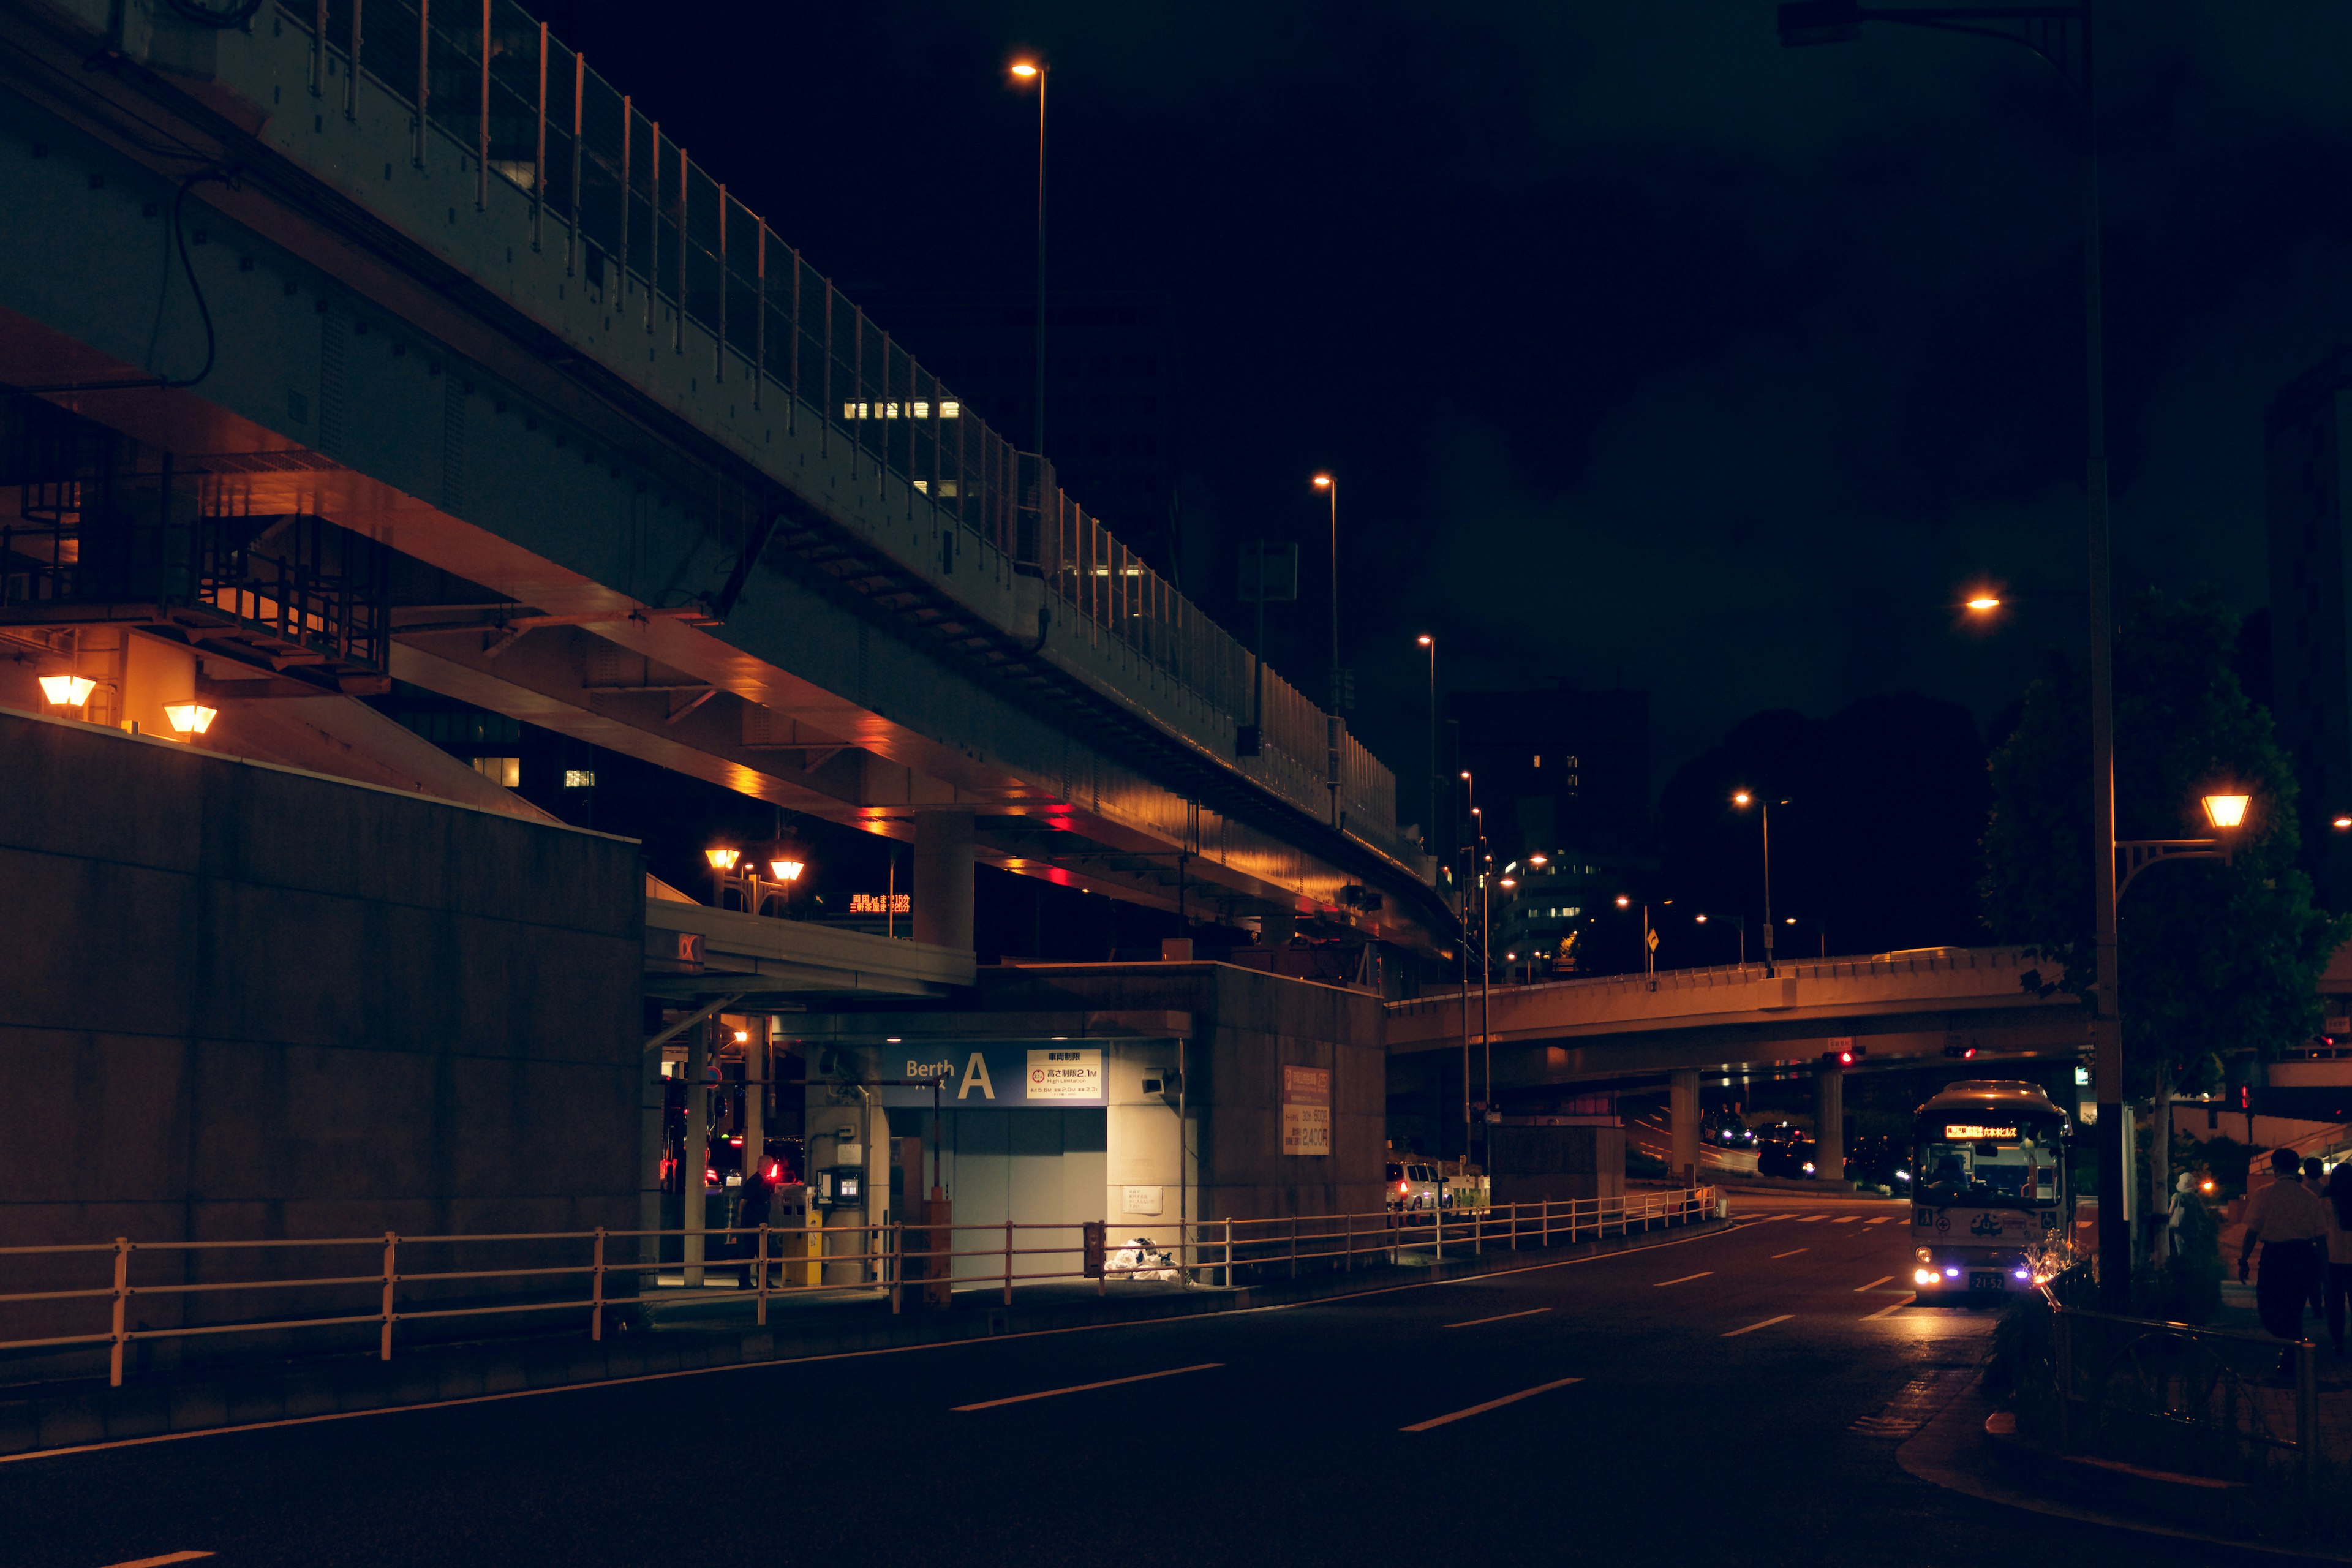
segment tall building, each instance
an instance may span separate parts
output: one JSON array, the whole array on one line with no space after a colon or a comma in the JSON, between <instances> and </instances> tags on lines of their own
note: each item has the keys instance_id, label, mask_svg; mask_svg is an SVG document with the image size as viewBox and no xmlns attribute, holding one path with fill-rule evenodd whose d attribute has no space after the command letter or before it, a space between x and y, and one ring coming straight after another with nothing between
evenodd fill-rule
<instances>
[{"instance_id":1,"label":"tall building","mask_svg":"<svg viewBox=\"0 0 2352 1568\"><path fill-rule=\"evenodd\" d=\"M1150 296L1106 296L1050 301L1046 319L1045 447L1062 489L1164 574L1173 566L1178 445L1172 436L1180 365L1174 319L1163 302ZM882 295L874 306L876 318L977 416L1023 451L1034 444L1035 307L1031 298Z\"/></svg>"},{"instance_id":2,"label":"tall building","mask_svg":"<svg viewBox=\"0 0 2352 1568\"><path fill-rule=\"evenodd\" d=\"M2347 600L2347 449L2352 443L2352 349L2339 348L2281 391L2265 411L2266 477L2271 597L2273 709L2280 742L2291 755L2299 784L2305 855L2327 908L2352 910L2352 835L2332 830L2333 818L2352 809L2352 600Z\"/></svg>"},{"instance_id":3,"label":"tall building","mask_svg":"<svg viewBox=\"0 0 2352 1568\"><path fill-rule=\"evenodd\" d=\"M1452 693L1444 705L1456 757L1455 771L1473 774L1466 795L1456 787L1456 843L1468 839L1467 806L1479 808L1498 877L1507 876L1513 886L1490 889L1495 958L1537 976L1579 966L1578 947L1595 915L1645 864L1650 847L1650 746L1647 692L1622 689L1587 691L1559 687L1551 689Z\"/></svg>"}]
</instances>

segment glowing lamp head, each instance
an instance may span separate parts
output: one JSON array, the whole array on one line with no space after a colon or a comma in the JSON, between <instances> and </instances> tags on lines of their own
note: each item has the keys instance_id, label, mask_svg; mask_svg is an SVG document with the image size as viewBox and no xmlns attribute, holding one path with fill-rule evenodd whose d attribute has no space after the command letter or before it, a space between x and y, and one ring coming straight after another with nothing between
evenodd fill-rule
<instances>
[{"instance_id":1,"label":"glowing lamp head","mask_svg":"<svg viewBox=\"0 0 2352 1568\"><path fill-rule=\"evenodd\" d=\"M2003 602L1999 596L1988 592L1979 592L1965 601L1965 607L1973 613L1983 615L1999 609Z\"/></svg>"},{"instance_id":2,"label":"glowing lamp head","mask_svg":"<svg viewBox=\"0 0 2352 1568\"><path fill-rule=\"evenodd\" d=\"M1035 79L1040 73L1041 68L1034 62L1026 59L1013 62L1009 68L1012 75L1024 79Z\"/></svg>"},{"instance_id":3,"label":"glowing lamp head","mask_svg":"<svg viewBox=\"0 0 2352 1568\"><path fill-rule=\"evenodd\" d=\"M2332 826L2335 830L2341 831L2352 831L2352 815L2339 815L2333 818Z\"/></svg>"},{"instance_id":4,"label":"glowing lamp head","mask_svg":"<svg viewBox=\"0 0 2352 1568\"><path fill-rule=\"evenodd\" d=\"M2203 797L2201 805L2210 823L2216 830L2232 830L2242 826L2251 798L2243 795L2215 795Z\"/></svg>"},{"instance_id":5,"label":"glowing lamp head","mask_svg":"<svg viewBox=\"0 0 2352 1568\"><path fill-rule=\"evenodd\" d=\"M1548 857L1540 853L1530 854L1528 863L1532 867L1541 867L1548 864Z\"/></svg>"},{"instance_id":6,"label":"glowing lamp head","mask_svg":"<svg viewBox=\"0 0 2352 1568\"><path fill-rule=\"evenodd\" d=\"M215 709L194 702L166 705L164 712L174 732L184 738L205 733L216 714Z\"/></svg>"},{"instance_id":7,"label":"glowing lamp head","mask_svg":"<svg viewBox=\"0 0 2352 1568\"><path fill-rule=\"evenodd\" d=\"M1731 797L1732 804L1736 806L1744 808L1751 803L1752 796L1748 791L1742 789L1735 792Z\"/></svg>"},{"instance_id":8,"label":"glowing lamp head","mask_svg":"<svg viewBox=\"0 0 2352 1568\"><path fill-rule=\"evenodd\" d=\"M96 683L91 679L75 675L53 675L37 678L47 701L54 705L68 707L83 707Z\"/></svg>"},{"instance_id":9,"label":"glowing lamp head","mask_svg":"<svg viewBox=\"0 0 2352 1568\"><path fill-rule=\"evenodd\" d=\"M1706 923L1708 917L1706 913L1701 913L1696 916L1696 923Z\"/></svg>"},{"instance_id":10,"label":"glowing lamp head","mask_svg":"<svg viewBox=\"0 0 2352 1568\"><path fill-rule=\"evenodd\" d=\"M799 860L781 858L770 860L769 867L772 879L788 883L797 880L804 869L804 863Z\"/></svg>"},{"instance_id":11,"label":"glowing lamp head","mask_svg":"<svg viewBox=\"0 0 2352 1568\"><path fill-rule=\"evenodd\" d=\"M1315 487L1320 489L1329 489L1334 483L1332 476L1326 474L1318 474L1313 477L1312 482Z\"/></svg>"},{"instance_id":12,"label":"glowing lamp head","mask_svg":"<svg viewBox=\"0 0 2352 1568\"><path fill-rule=\"evenodd\" d=\"M1507 876L1500 879L1498 885L1507 890L1514 888L1517 885L1517 879Z\"/></svg>"},{"instance_id":13,"label":"glowing lamp head","mask_svg":"<svg viewBox=\"0 0 2352 1568\"><path fill-rule=\"evenodd\" d=\"M722 872L733 869L740 859L740 851L731 847L711 847L705 850L706 859L714 870Z\"/></svg>"},{"instance_id":14,"label":"glowing lamp head","mask_svg":"<svg viewBox=\"0 0 2352 1568\"><path fill-rule=\"evenodd\" d=\"M1621 909L1630 907L1631 900L1629 897L1621 895L1615 899L1615 905Z\"/></svg>"},{"instance_id":15,"label":"glowing lamp head","mask_svg":"<svg viewBox=\"0 0 2352 1568\"><path fill-rule=\"evenodd\" d=\"M1416 641L1417 646L1427 647L1433 645L1433 639L1431 636L1424 634L1417 637Z\"/></svg>"}]
</instances>

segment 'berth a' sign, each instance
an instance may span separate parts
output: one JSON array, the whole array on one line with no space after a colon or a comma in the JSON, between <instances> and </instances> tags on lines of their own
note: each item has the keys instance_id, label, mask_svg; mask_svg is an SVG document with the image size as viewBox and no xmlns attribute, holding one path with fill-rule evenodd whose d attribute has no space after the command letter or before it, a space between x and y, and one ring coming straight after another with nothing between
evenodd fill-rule
<instances>
[{"instance_id":1,"label":"'berth a' sign","mask_svg":"<svg viewBox=\"0 0 2352 1568\"><path fill-rule=\"evenodd\" d=\"M1285 1155L1328 1156L1331 1153L1331 1071L1328 1068L1285 1065L1283 1068L1282 1152Z\"/></svg>"}]
</instances>

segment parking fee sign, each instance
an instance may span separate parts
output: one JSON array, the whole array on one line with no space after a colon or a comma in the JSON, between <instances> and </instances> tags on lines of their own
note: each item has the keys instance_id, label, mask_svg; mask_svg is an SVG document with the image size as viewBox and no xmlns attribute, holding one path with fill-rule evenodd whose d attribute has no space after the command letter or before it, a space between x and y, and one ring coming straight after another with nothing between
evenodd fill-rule
<instances>
[{"instance_id":1,"label":"parking fee sign","mask_svg":"<svg viewBox=\"0 0 2352 1568\"><path fill-rule=\"evenodd\" d=\"M1283 1067L1282 1152L1285 1155L1328 1156L1331 1152L1330 1069L1286 1065Z\"/></svg>"}]
</instances>

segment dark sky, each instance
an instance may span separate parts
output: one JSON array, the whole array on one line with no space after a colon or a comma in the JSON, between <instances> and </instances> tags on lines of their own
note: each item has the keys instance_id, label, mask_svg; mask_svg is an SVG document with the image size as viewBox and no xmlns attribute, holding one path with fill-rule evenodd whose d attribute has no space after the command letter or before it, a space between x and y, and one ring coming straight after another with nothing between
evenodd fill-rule
<instances>
[{"instance_id":1,"label":"dark sky","mask_svg":"<svg viewBox=\"0 0 2352 1568\"><path fill-rule=\"evenodd\" d=\"M1189 587L1230 626L1234 542L1256 531L1320 541L1324 517L1306 477L1326 465L1342 476L1342 642L1364 688L1359 731L1408 781L1421 773L1423 629L1441 637L1446 686L1631 683L1652 690L1658 780L1748 712L1786 705L1820 717L1867 694L1912 689L1964 701L1982 720L2016 696L2043 646L2080 647L2081 189L2072 105L2051 69L2018 47L1886 26L1843 47L1783 51L1759 0L1446 8L1397 4L897 4L677 8L562 0L549 19L814 263L855 292L1020 291L1032 268L1034 100L1006 88L1003 64L1023 45L1053 59L1052 271L1058 289L1159 291L1181 321ZM2104 9L2109 389L2119 583L2210 584L2244 608L2265 601L2260 408L2278 385L2352 332L2352 18L2336 4L2147 0ZM1995 637L1957 631L1949 605L1977 575L2055 593ZM1318 571L1274 645L1277 664L1316 690L1326 633Z\"/></svg>"}]
</instances>

